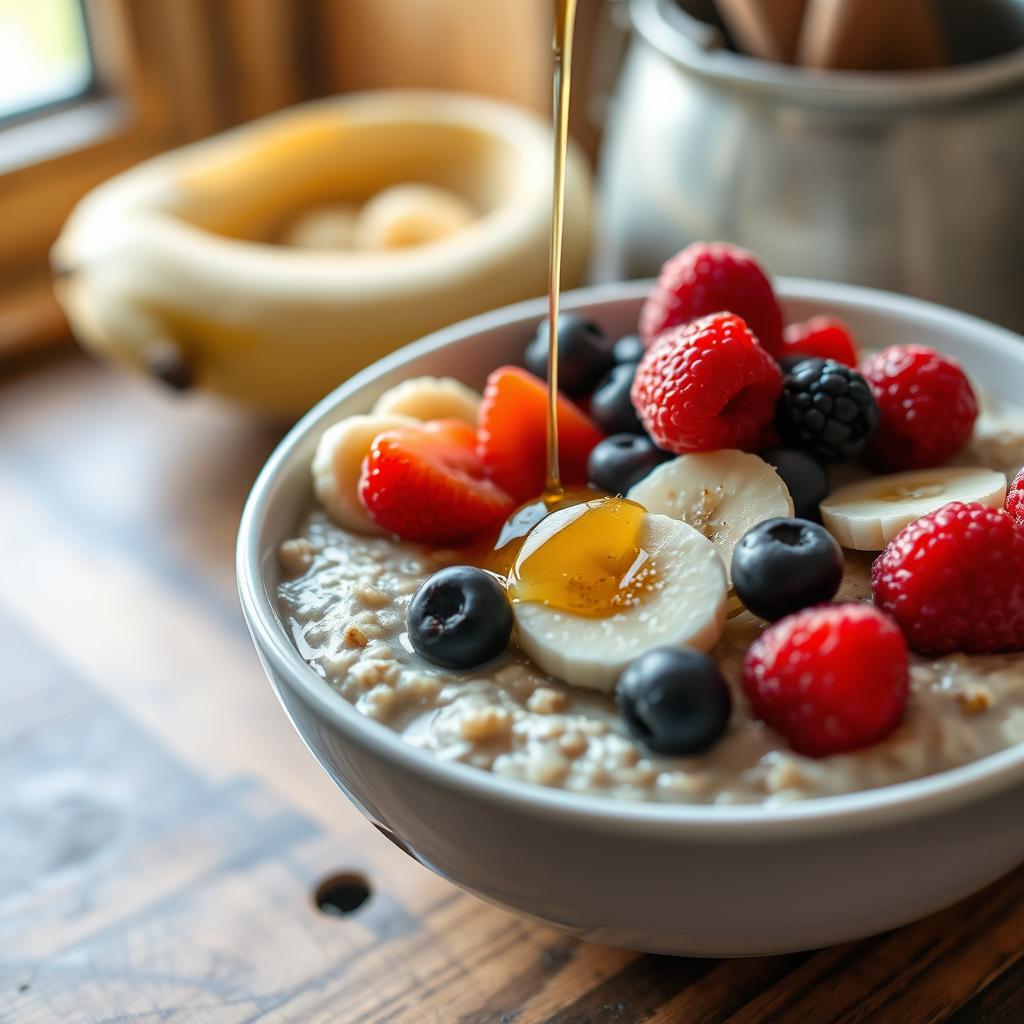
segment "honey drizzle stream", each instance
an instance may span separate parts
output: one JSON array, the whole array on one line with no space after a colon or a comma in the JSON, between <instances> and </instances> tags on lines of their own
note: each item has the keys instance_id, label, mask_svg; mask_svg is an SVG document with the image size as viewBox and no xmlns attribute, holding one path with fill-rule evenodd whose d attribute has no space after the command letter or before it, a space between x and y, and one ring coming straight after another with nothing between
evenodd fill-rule
<instances>
[{"instance_id":1,"label":"honey drizzle stream","mask_svg":"<svg viewBox=\"0 0 1024 1024\"><path fill-rule=\"evenodd\" d=\"M645 519L643 507L620 497L595 498L591 490L564 490L561 484L558 453L558 364L557 327L559 314L573 40L577 0L554 0L554 62L553 85L554 164L549 276L549 333L546 484L542 495L520 507L504 524L498 534L470 551L470 560L505 578L513 601L539 602L584 618L605 618L636 604L659 586L657 567L641 543ZM577 514L566 514L554 528L550 515L584 504Z\"/></svg>"},{"instance_id":2,"label":"honey drizzle stream","mask_svg":"<svg viewBox=\"0 0 1024 1024\"><path fill-rule=\"evenodd\" d=\"M560 299L566 167L572 68L572 54L577 0L554 0L555 17L554 36L553 110L555 143L554 156L553 205L550 246L549 283L549 337L546 495L558 495L561 491L558 452L558 363L557 330Z\"/></svg>"}]
</instances>

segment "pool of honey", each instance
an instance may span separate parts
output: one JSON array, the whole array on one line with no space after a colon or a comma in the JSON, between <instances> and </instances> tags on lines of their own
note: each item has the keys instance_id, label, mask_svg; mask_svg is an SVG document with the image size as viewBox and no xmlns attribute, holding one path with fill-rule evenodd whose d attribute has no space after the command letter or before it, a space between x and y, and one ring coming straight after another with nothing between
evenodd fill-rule
<instances>
[{"instance_id":1,"label":"pool of honey","mask_svg":"<svg viewBox=\"0 0 1024 1024\"><path fill-rule=\"evenodd\" d=\"M530 531L521 546L508 577L508 590L513 601L539 602L562 611L589 618L603 618L636 604L655 588L658 571L651 555L643 546L646 513L642 506L621 497L606 497L567 507L556 515L549 515Z\"/></svg>"}]
</instances>

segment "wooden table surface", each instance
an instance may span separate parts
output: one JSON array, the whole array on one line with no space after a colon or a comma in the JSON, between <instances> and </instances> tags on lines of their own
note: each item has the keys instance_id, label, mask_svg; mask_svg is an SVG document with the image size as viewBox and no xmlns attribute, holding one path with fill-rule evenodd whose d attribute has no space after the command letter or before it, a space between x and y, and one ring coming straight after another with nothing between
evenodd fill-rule
<instances>
[{"instance_id":1,"label":"wooden table surface","mask_svg":"<svg viewBox=\"0 0 1024 1024\"><path fill-rule=\"evenodd\" d=\"M237 607L233 578L233 534L246 490L278 434L254 418L194 397L179 399L76 356L59 356L0 368L0 1019L21 1024L158 1021L500 1024L548 1024L926 1022L1017 1024L1024 1020L1024 870L940 915L879 938L814 953L733 962L647 956L581 943L489 908L414 863L366 824L321 772L293 732L264 679ZM342 916L319 912L314 895L323 880L350 874L371 891L362 907Z\"/></svg>"}]
</instances>

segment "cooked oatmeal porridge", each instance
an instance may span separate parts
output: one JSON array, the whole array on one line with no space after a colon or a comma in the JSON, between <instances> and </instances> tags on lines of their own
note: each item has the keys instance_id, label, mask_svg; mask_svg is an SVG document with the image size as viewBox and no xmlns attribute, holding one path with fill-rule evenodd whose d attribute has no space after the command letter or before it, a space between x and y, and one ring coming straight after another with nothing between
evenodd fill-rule
<instances>
[{"instance_id":1,"label":"cooked oatmeal porridge","mask_svg":"<svg viewBox=\"0 0 1024 1024\"><path fill-rule=\"evenodd\" d=\"M692 757L655 757L630 737L610 695L567 686L545 675L514 648L480 669L459 673L431 666L414 654L405 632L406 610L413 595L430 573L459 560L457 553L346 532L317 509L305 519L296 537L280 545L280 605L301 655L331 686L363 714L399 732L406 741L444 760L460 761L505 777L578 792L602 794L620 799L719 804L783 801L863 790L937 773L1024 741L1024 654L977 656L955 654L935 659L911 655L910 696L903 724L881 743L857 752L816 759L793 754L779 734L751 717L739 680L745 651L767 624L730 599L728 623L712 655L719 663L733 692L733 713L727 734L708 753ZM973 440L956 462L1002 470L1012 477L1024 461L1024 419L989 411L978 421ZM844 578L837 600L870 600L870 555L847 552Z\"/></svg>"}]
</instances>

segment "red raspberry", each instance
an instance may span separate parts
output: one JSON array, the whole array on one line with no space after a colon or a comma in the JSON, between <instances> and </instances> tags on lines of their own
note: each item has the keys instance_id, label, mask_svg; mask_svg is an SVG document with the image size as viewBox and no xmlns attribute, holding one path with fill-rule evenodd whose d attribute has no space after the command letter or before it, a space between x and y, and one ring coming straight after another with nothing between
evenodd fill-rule
<instances>
[{"instance_id":1,"label":"red raspberry","mask_svg":"<svg viewBox=\"0 0 1024 1024\"><path fill-rule=\"evenodd\" d=\"M1024 530L1024 468L1022 468L1013 481L1008 490L1004 508L1018 528Z\"/></svg>"},{"instance_id":2,"label":"red raspberry","mask_svg":"<svg viewBox=\"0 0 1024 1024\"><path fill-rule=\"evenodd\" d=\"M765 349L777 359L782 349L782 315L770 281L754 256L746 250L730 244L698 242L688 246L664 265L657 282L641 311L640 328L645 344L649 346L665 331L716 312L729 312L742 317Z\"/></svg>"},{"instance_id":3,"label":"red raspberry","mask_svg":"<svg viewBox=\"0 0 1024 1024\"><path fill-rule=\"evenodd\" d=\"M444 545L465 543L486 529L502 521L514 510L515 503L508 494L484 477L484 470L476 451L476 431L462 421L442 420L387 431L376 437L364 462L359 485L359 497L376 524L407 540Z\"/></svg>"},{"instance_id":4,"label":"red raspberry","mask_svg":"<svg viewBox=\"0 0 1024 1024\"><path fill-rule=\"evenodd\" d=\"M730 448L754 449L772 420L782 385L780 368L738 316L720 312L663 334L640 362L632 385L631 398L646 431L658 447L677 453Z\"/></svg>"},{"instance_id":5,"label":"red raspberry","mask_svg":"<svg viewBox=\"0 0 1024 1024\"><path fill-rule=\"evenodd\" d=\"M881 469L893 471L932 467L944 464L956 454L970 438L978 413L978 405L970 382L956 361L924 345L892 346L866 360L861 369L874 394L880 413L879 427L868 449L868 459Z\"/></svg>"},{"instance_id":6,"label":"red raspberry","mask_svg":"<svg viewBox=\"0 0 1024 1024\"><path fill-rule=\"evenodd\" d=\"M909 524L893 539L872 566L872 592L875 603L894 618L904 632L912 649L922 654L941 655L959 650L971 653L992 653L1024 649L1024 532L1018 531L1004 511L973 503L953 502Z\"/></svg>"},{"instance_id":7,"label":"red raspberry","mask_svg":"<svg viewBox=\"0 0 1024 1024\"><path fill-rule=\"evenodd\" d=\"M794 751L813 757L822 757L867 746L881 740L899 724L906 705L909 672L907 645L894 622L869 604L849 603L821 605L791 615L766 630L749 649L744 665L743 685L755 715L783 734Z\"/></svg>"},{"instance_id":8,"label":"red raspberry","mask_svg":"<svg viewBox=\"0 0 1024 1024\"><path fill-rule=\"evenodd\" d=\"M855 368L858 361L857 351L848 327L840 320L827 316L817 316L803 322L790 325L785 328L780 358L797 357L817 357L831 359Z\"/></svg>"}]
</instances>

